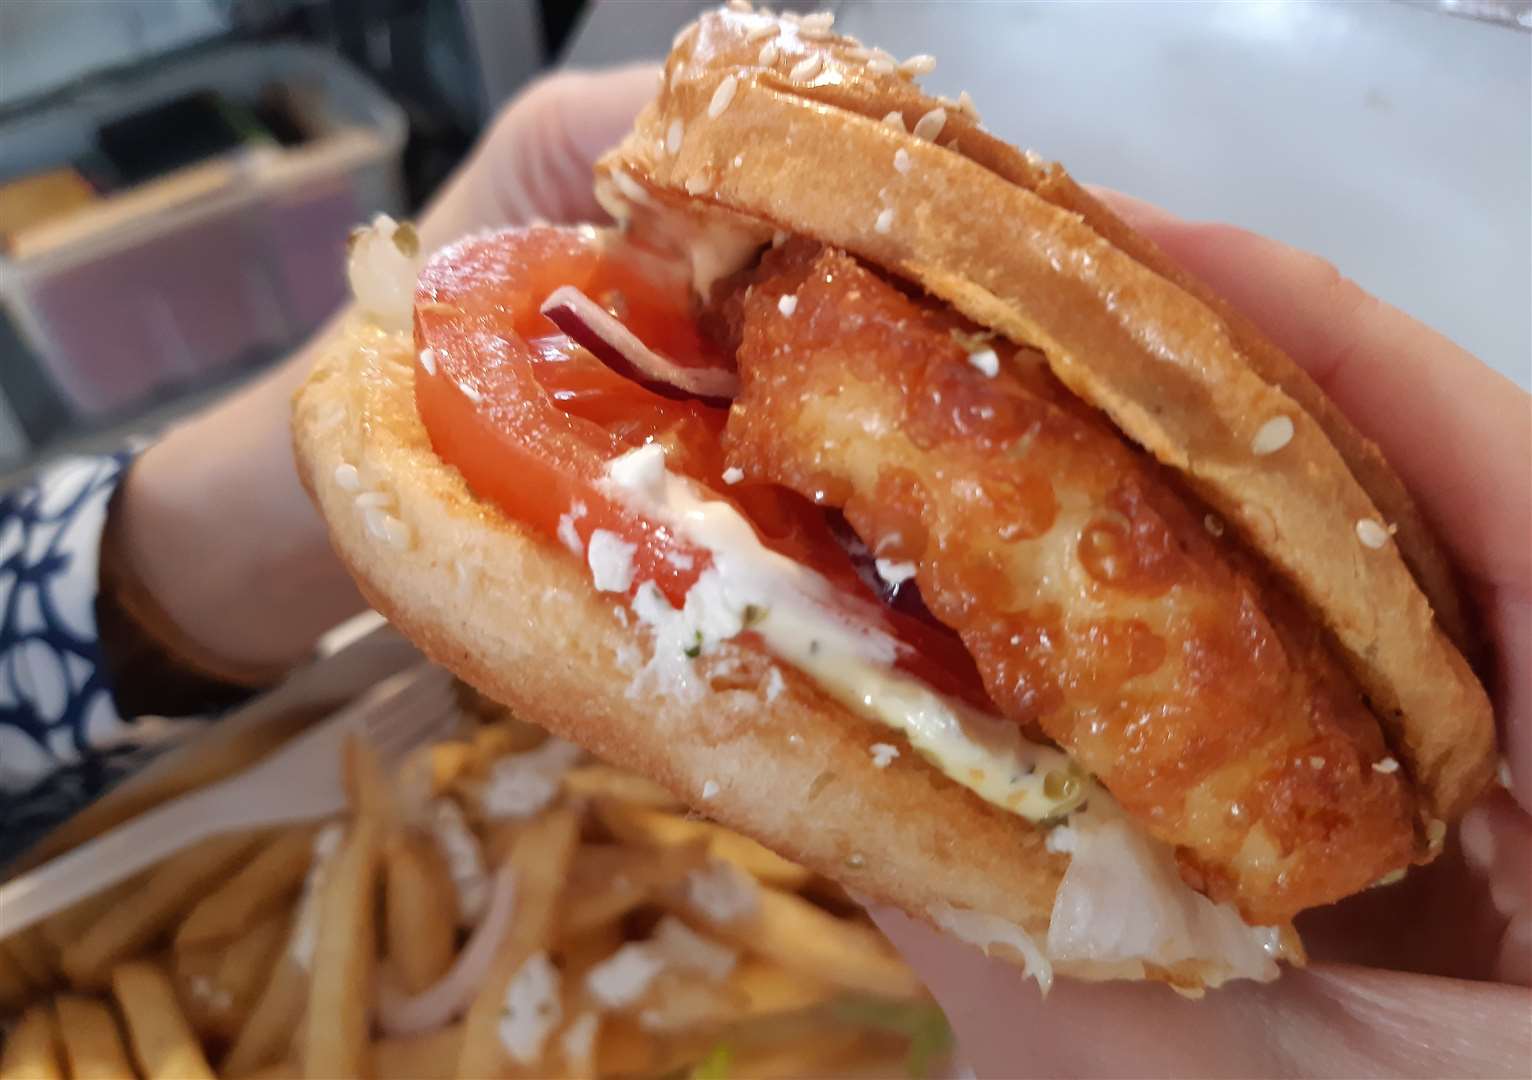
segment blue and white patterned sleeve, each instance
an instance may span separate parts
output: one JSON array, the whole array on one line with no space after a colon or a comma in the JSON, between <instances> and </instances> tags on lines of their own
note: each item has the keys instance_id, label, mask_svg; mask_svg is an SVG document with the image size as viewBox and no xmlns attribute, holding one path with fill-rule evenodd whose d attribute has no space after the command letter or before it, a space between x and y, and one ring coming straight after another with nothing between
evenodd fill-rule
<instances>
[{"instance_id":1,"label":"blue and white patterned sleeve","mask_svg":"<svg viewBox=\"0 0 1532 1080\"><path fill-rule=\"evenodd\" d=\"M102 535L111 498L133 455L126 451L110 455L69 458L42 471L30 484L0 494L0 865L141 763L179 725L125 720L117 711L97 629L96 611Z\"/></svg>"}]
</instances>

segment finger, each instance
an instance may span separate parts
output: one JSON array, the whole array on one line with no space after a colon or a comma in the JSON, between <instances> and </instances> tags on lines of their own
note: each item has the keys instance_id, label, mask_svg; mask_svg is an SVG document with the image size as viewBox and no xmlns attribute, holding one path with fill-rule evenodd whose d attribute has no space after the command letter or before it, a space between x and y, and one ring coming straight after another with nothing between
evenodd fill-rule
<instances>
[{"instance_id":1,"label":"finger","mask_svg":"<svg viewBox=\"0 0 1532 1080\"><path fill-rule=\"evenodd\" d=\"M1486 583L1532 595L1532 487L1525 478L1532 457L1532 399L1507 379L1431 329L1364 292L1324 260L1230 225L1187 222L1139 200L1100 190L1114 210L1250 318L1315 379L1358 428L1381 447L1470 573Z\"/></svg>"},{"instance_id":2,"label":"finger","mask_svg":"<svg viewBox=\"0 0 1532 1080\"><path fill-rule=\"evenodd\" d=\"M1477 579L1481 612L1497 644L1501 662L1492 689L1519 800L1532 809L1532 676L1521 659L1532 654L1532 488L1526 473L1532 458L1532 397L1441 335L1365 293L1324 260L1245 231L1222 225L1187 222L1138 199L1105 190L1096 191L1118 214L1249 317L1316 380L1362 432L1377 442L1418 500L1463 569Z\"/></svg>"},{"instance_id":3,"label":"finger","mask_svg":"<svg viewBox=\"0 0 1532 1080\"><path fill-rule=\"evenodd\" d=\"M631 128L637 112L655 93L659 68L649 63L593 72L561 71L534 84L505 108L428 214L434 231L437 219L449 220L454 231L438 239L443 243L470 229L543 220L564 223L605 220L594 198L592 167L600 154L618 142Z\"/></svg>"},{"instance_id":4,"label":"finger","mask_svg":"<svg viewBox=\"0 0 1532 1080\"><path fill-rule=\"evenodd\" d=\"M1334 966L1289 971L1275 984L1233 983L1194 1002L1160 985L1057 981L1047 998L1015 969L992 960L886 908L873 916L927 983L954 1027L962 1057L982 1076L1225 1076L1522 1075L1532 1044L1525 1021L1528 995L1518 988Z\"/></svg>"}]
</instances>

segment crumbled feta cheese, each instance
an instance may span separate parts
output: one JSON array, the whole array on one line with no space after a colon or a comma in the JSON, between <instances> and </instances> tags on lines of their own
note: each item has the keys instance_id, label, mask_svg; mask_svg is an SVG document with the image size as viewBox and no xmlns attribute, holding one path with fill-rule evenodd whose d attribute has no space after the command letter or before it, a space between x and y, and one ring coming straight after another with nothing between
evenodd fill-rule
<instances>
[{"instance_id":1,"label":"crumbled feta cheese","mask_svg":"<svg viewBox=\"0 0 1532 1080\"><path fill-rule=\"evenodd\" d=\"M779 298L778 305L778 309L781 315L788 317L792 316L796 310L798 302L797 296L793 294L785 294Z\"/></svg>"},{"instance_id":2,"label":"crumbled feta cheese","mask_svg":"<svg viewBox=\"0 0 1532 1080\"><path fill-rule=\"evenodd\" d=\"M754 879L731 863L721 860L711 860L706 866L692 871L687 875L684 886L687 901L710 921L719 924L728 924L754 915L759 907L759 897Z\"/></svg>"},{"instance_id":3,"label":"crumbled feta cheese","mask_svg":"<svg viewBox=\"0 0 1532 1080\"><path fill-rule=\"evenodd\" d=\"M883 558L877 558L874 565L879 577L889 585L897 586L913 578L916 574L916 565L910 561L899 561Z\"/></svg>"},{"instance_id":4,"label":"crumbled feta cheese","mask_svg":"<svg viewBox=\"0 0 1532 1080\"><path fill-rule=\"evenodd\" d=\"M742 469L737 467L729 467L723 472L722 477L725 484L732 485L739 484L744 478L744 473Z\"/></svg>"},{"instance_id":5,"label":"crumbled feta cheese","mask_svg":"<svg viewBox=\"0 0 1532 1080\"><path fill-rule=\"evenodd\" d=\"M587 511L586 505L582 501L577 501L572 504L570 511L560 517L556 531L559 539L570 551L577 555L583 554L584 546L575 527L575 522L586 515Z\"/></svg>"},{"instance_id":6,"label":"crumbled feta cheese","mask_svg":"<svg viewBox=\"0 0 1532 1080\"><path fill-rule=\"evenodd\" d=\"M500 1041L512 1059L522 1066L532 1065L540 1059L547 1039L562 1019L562 1007L559 993L560 975L544 951L538 951L526 961L509 982L498 1026Z\"/></svg>"},{"instance_id":7,"label":"crumbled feta cheese","mask_svg":"<svg viewBox=\"0 0 1532 1080\"><path fill-rule=\"evenodd\" d=\"M476 925L483 913L488 900L489 884L480 843L469 827L459 806L452 798L441 797L430 804L430 824L433 837L447 864L456 895L458 924L466 927Z\"/></svg>"},{"instance_id":8,"label":"crumbled feta cheese","mask_svg":"<svg viewBox=\"0 0 1532 1080\"><path fill-rule=\"evenodd\" d=\"M1390 755L1372 764L1372 770L1384 774L1390 774L1398 771L1399 767L1399 762Z\"/></svg>"},{"instance_id":9,"label":"crumbled feta cheese","mask_svg":"<svg viewBox=\"0 0 1532 1080\"><path fill-rule=\"evenodd\" d=\"M774 666L768 670L765 682L765 701L770 702L776 701L785 688L785 682L780 670Z\"/></svg>"},{"instance_id":10,"label":"crumbled feta cheese","mask_svg":"<svg viewBox=\"0 0 1532 1080\"><path fill-rule=\"evenodd\" d=\"M615 533L605 529L597 529L591 534L587 555L593 583L599 591L624 593L631 587L634 574L633 558L637 550L637 544L625 541Z\"/></svg>"},{"instance_id":11,"label":"crumbled feta cheese","mask_svg":"<svg viewBox=\"0 0 1532 1080\"><path fill-rule=\"evenodd\" d=\"M872 744L869 749L875 768L886 769L899 755L899 749L894 745L880 742Z\"/></svg>"},{"instance_id":12,"label":"crumbled feta cheese","mask_svg":"<svg viewBox=\"0 0 1532 1080\"><path fill-rule=\"evenodd\" d=\"M597 1012L587 1011L576 1017L567 1027L561 1037L561 1047L565 1065L570 1072L581 1075L591 1073L600 1017Z\"/></svg>"},{"instance_id":13,"label":"crumbled feta cheese","mask_svg":"<svg viewBox=\"0 0 1532 1080\"><path fill-rule=\"evenodd\" d=\"M997 352L992 348L985 348L968 353L968 363L987 377L997 377L999 369L999 362Z\"/></svg>"},{"instance_id":14,"label":"crumbled feta cheese","mask_svg":"<svg viewBox=\"0 0 1532 1080\"><path fill-rule=\"evenodd\" d=\"M698 972L715 982L725 980L734 969L737 959L736 951L697 933L674 916L664 916L656 926L649 943L654 953L665 961L671 967Z\"/></svg>"},{"instance_id":15,"label":"crumbled feta cheese","mask_svg":"<svg viewBox=\"0 0 1532 1080\"><path fill-rule=\"evenodd\" d=\"M608 1009L620 1009L638 1002L664 967L666 962L646 943L630 943L621 947L611 957L590 969L586 976L586 988L594 1000L601 1006Z\"/></svg>"},{"instance_id":16,"label":"crumbled feta cheese","mask_svg":"<svg viewBox=\"0 0 1532 1080\"><path fill-rule=\"evenodd\" d=\"M555 738L550 738L534 750L502 758L493 765L481 796L481 809L485 817L492 820L523 819L537 814L552 802L559 792L564 774L583 754L579 747Z\"/></svg>"}]
</instances>

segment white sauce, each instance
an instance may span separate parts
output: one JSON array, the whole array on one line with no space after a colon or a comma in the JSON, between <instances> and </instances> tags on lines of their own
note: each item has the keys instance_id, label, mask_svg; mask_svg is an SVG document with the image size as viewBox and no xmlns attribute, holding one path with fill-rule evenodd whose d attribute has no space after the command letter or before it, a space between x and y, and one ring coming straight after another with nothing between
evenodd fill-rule
<instances>
[{"instance_id":1,"label":"white sauce","mask_svg":"<svg viewBox=\"0 0 1532 1080\"><path fill-rule=\"evenodd\" d=\"M682 610L675 609L652 582L641 582L633 601L634 614L654 631L654 656L633 684L633 695L659 691L697 700L707 689L706 677L692 661L749 628L759 634L773 653L808 674L824 690L851 710L904 733L913 746L949 777L997 805L1033 820L1060 814L1081 796L1065 801L1044 794L1044 779L1049 770L1073 775L1067 754L1025 741L1017 728L947 698L894 667L901 645L877 625L878 613L870 607L862 619L821 575L763 546L747 519L727 503L702 497L693 483L666 470L663 446L652 443L616 459L609 467L608 491L645 515L669 525L677 535L710 552L713 562L688 592ZM1083 795L1086 784L1073 785Z\"/></svg>"}]
</instances>

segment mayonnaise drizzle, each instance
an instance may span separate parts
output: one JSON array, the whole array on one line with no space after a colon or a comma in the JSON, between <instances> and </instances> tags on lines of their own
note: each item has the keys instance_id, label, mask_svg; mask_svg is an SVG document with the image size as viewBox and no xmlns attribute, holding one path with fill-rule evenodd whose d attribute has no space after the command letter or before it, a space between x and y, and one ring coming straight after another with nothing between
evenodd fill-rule
<instances>
[{"instance_id":1,"label":"mayonnaise drizzle","mask_svg":"<svg viewBox=\"0 0 1532 1080\"><path fill-rule=\"evenodd\" d=\"M637 688L698 695L704 683L692 661L748 628L756 632L775 655L809 675L830 696L852 711L899 731L944 774L994 804L1034 821L1063 814L1084 799L1088 786L1062 751L1026 741L1017 727L948 698L894 666L901 644L870 617L858 619L834 587L818 573L764 546L746 518L727 502L705 498L693 482L666 469L664 447L652 443L612 461L605 486L610 494L710 553L713 562L688 592L683 609L675 610L652 582L641 582L632 602L635 614L655 631L654 657L639 677ZM1064 798L1045 792L1045 781L1050 772L1073 778L1072 790Z\"/></svg>"}]
</instances>

